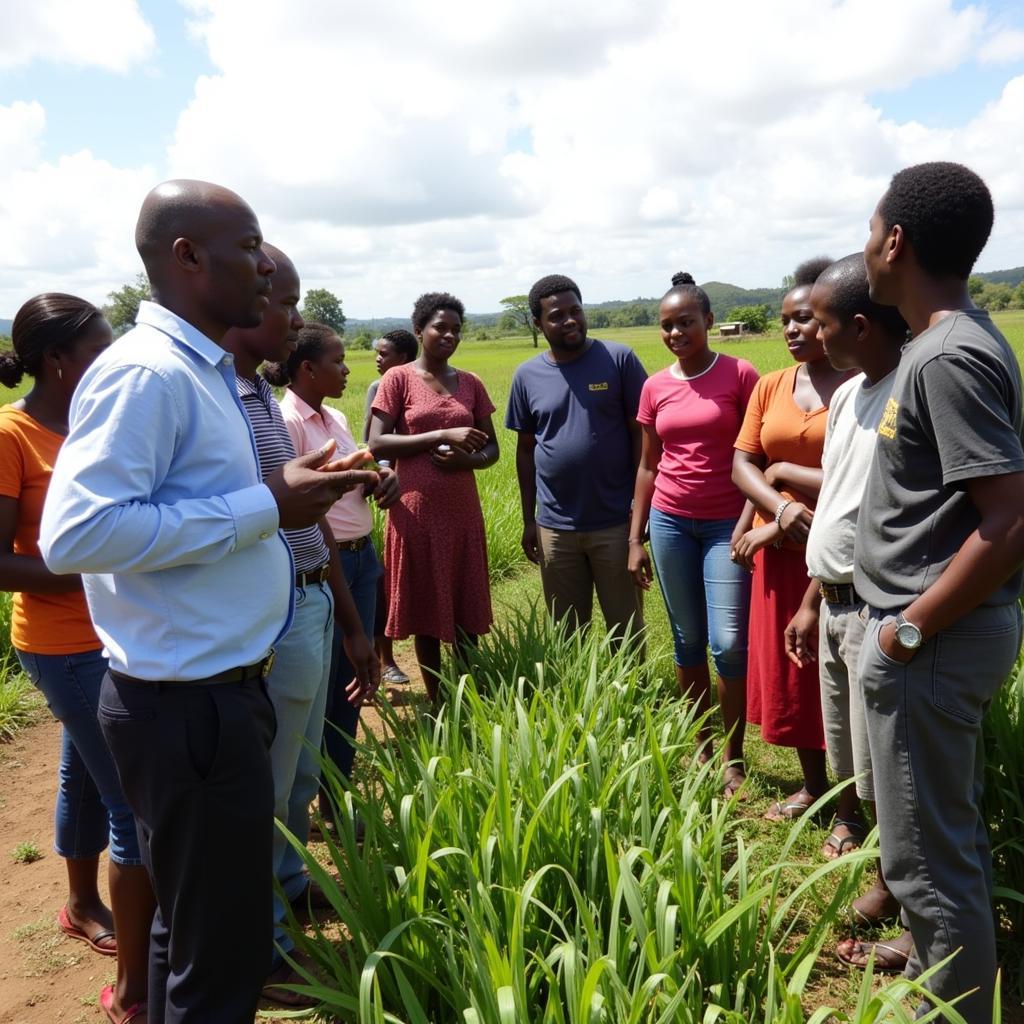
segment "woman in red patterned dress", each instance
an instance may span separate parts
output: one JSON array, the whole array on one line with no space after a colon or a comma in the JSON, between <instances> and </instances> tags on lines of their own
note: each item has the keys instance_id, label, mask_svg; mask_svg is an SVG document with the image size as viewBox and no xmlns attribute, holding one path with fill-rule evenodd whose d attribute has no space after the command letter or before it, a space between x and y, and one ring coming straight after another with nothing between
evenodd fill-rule
<instances>
[{"instance_id":1,"label":"woman in red patterned dress","mask_svg":"<svg viewBox=\"0 0 1024 1024\"><path fill-rule=\"evenodd\" d=\"M414 635L417 659L429 697L437 702L442 640L458 649L489 630L492 619L483 517L473 473L497 462L499 452L491 415L495 408L478 377L450 366L448 361L458 347L464 314L462 302L447 293L426 293L416 301L411 321L422 350L415 361L387 370L373 403L369 443L376 457L394 460L402 482L402 498L389 512L385 560L389 601L386 635L398 640Z\"/></svg>"}]
</instances>

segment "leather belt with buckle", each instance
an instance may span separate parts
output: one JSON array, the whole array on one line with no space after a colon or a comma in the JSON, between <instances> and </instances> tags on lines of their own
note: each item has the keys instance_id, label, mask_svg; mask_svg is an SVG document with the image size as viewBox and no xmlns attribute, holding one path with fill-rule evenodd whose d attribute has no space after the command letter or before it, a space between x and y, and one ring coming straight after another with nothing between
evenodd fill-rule
<instances>
[{"instance_id":1,"label":"leather belt with buckle","mask_svg":"<svg viewBox=\"0 0 1024 1024\"><path fill-rule=\"evenodd\" d=\"M303 588L309 585L321 583L325 582L329 578L330 572L330 564L329 562L315 569L303 572L297 572L295 576L295 584L296 588Z\"/></svg>"},{"instance_id":2,"label":"leather belt with buckle","mask_svg":"<svg viewBox=\"0 0 1024 1024\"><path fill-rule=\"evenodd\" d=\"M110 669L110 676L116 680L133 684L167 686L195 686L239 683L266 678L274 662L274 650L270 654L259 662L233 668L211 676L192 680L144 680Z\"/></svg>"},{"instance_id":3,"label":"leather belt with buckle","mask_svg":"<svg viewBox=\"0 0 1024 1024\"><path fill-rule=\"evenodd\" d=\"M364 549L371 541L371 536L367 535L353 540L336 541L339 551L355 552Z\"/></svg>"},{"instance_id":4,"label":"leather belt with buckle","mask_svg":"<svg viewBox=\"0 0 1024 1024\"><path fill-rule=\"evenodd\" d=\"M822 598L830 605L855 606L863 603L852 584L834 584L819 582L819 591Z\"/></svg>"}]
</instances>

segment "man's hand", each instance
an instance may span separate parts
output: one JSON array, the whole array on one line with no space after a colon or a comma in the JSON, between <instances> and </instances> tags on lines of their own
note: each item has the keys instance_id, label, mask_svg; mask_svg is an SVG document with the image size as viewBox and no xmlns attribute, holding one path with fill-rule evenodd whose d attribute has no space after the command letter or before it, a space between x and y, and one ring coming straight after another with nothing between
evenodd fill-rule
<instances>
[{"instance_id":1,"label":"man's hand","mask_svg":"<svg viewBox=\"0 0 1024 1024\"><path fill-rule=\"evenodd\" d=\"M816 661L818 652L819 611L802 605L788 624L784 632L786 655L796 665L802 668Z\"/></svg>"},{"instance_id":2,"label":"man's hand","mask_svg":"<svg viewBox=\"0 0 1024 1024\"><path fill-rule=\"evenodd\" d=\"M356 634L343 636L343 643L347 657L356 675L346 687L346 699L353 706L358 707L373 700L380 683L380 673L379 662L372 644L362 631Z\"/></svg>"},{"instance_id":3,"label":"man's hand","mask_svg":"<svg viewBox=\"0 0 1024 1024\"><path fill-rule=\"evenodd\" d=\"M356 470L349 467L365 462L369 453L357 452L345 459L332 463L327 461L335 446L333 440L317 451L301 456L288 462L266 478L265 483L270 490L278 506L280 526L286 530L313 525L344 493L354 488L368 485L376 486L379 477L373 472Z\"/></svg>"},{"instance_id":4,"label":"man's hand","mask_svg":"<svg viewBox=\"0 0 1024 1024\"><path fill-rule=\"evenodd\" d=\"M628 558L627 567L637 587L645 591L649 590L653 579L653 570L651 560L644 544L631 542L628 546Z\"/></svg>"},{"instance_id":5,"label":"man's hand","mask_svg":"<svg viewBox=\"0 0 1024 1024\"><path fill-rule=\"evenodd\" d=\"M917 650L905 648L896 641L896 631L895 620L888 620L881 626L878 637L878 644L880 649L888 658L901 664L907 664L916 656Z\"/></svg>"},{"instance_id":6,"label":"man's hand","mask_svg":"<svg viewBox=\"0 0 1024 1024\"><path fill-rule=\"evenodd\" d=\"M371 495L380 509L385 510L393 506L399 499L401 492L397 473L391 468L383 467L378 470L379 479L376 487L372 490Z\"/></svg>"},{"instance_id":7,"label":"man's hand","mask_svg":"<svg viewBox=\"0 0 1024 1024\"><path fill-rule=\"evenodd\" d=\"M538 538L537 526L535 522L531 522L524 525L521 542L522 548L528 560L533 563L539 565L540 561L540 552Z\"/></svg>"},{"instance_id":8,"label":"man's hand","mask_svg":"<svg viewBox=\"0 0 1024 1024\"><path fill-rule=\"evenodd\" d=\"M751 572L754 570L754 556L758 551L777 540L779 536L779 530L773 522L746 532L733 546L730 557L732 561Z\"/></svg>"}]
</instances>

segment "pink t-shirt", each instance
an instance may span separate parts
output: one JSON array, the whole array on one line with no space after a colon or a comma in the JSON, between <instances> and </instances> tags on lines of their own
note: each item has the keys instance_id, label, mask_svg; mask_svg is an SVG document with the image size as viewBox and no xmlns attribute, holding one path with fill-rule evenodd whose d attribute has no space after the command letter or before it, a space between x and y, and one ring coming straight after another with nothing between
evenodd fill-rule
<instances>
[{"instance_id":1,"label":"pink t-shirt","mask_svg":"<svg viewBox=\"0 0 1024 1024\"><path fill-rule=\"evenodd\" d=\"M736 519L743 509L744 497L731 481L734 443L742 423L747 405L758 379L758 372L749 362L718 352L714 363L700 375L684 380L674 375L671 368L656 373L644 383L637 418L642 425L653 427L662 444L662 455L658 468L652 506L665 513L695 519Z\"/></svg>"},{"instance_id":2,"label":"pink t-shirt","mask_svg":"<svg viewBox=\"0 0 1024 1024\"><path fill-rule=\"evenodd\" d=\"M332 437L337 443L332 459L341 458L354 452L357 448L344 414L324 403L318 412L287 387L280 401L282 416L298 456L319 449ZM360 487L345 493L327 512L326 518L336 541L356 540L369 535L373 526L372 513Z\"/></svg>"}]
</instances>

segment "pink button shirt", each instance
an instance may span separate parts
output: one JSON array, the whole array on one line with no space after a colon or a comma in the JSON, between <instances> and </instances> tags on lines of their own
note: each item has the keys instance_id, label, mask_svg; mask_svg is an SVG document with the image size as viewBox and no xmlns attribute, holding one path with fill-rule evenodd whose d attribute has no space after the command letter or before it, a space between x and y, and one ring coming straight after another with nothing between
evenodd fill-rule
<instances>
[{"instance_id":1,"label":"pink button shirt","mask_svg":"<svg viewBox=\"0 0 1024 1024\"><path fill-rule=\"evenodd\" d=\"M287 387L280 401L281 412L297 453L301 455L319 449L331 439L335 439L337 445L334 457L343 457L354 452L357 448L344 414L324 403L318 412ZM326 517L336 541L354 540L369 535L372 529L372 512L361 491L361 487L348 492L331 507Z\"/></svg>"}]
</instances>

